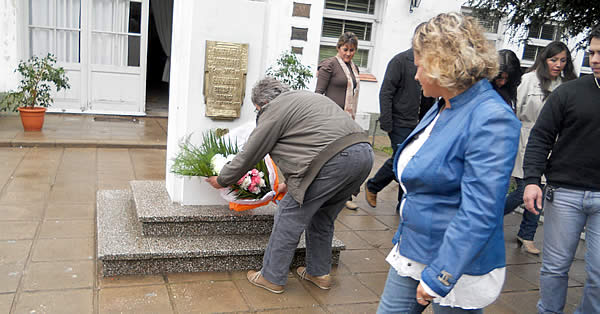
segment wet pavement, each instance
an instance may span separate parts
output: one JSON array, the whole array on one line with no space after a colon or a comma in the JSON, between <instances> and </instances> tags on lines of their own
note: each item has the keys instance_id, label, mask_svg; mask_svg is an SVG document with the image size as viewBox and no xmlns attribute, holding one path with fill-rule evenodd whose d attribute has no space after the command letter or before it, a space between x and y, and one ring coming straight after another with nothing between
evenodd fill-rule
<instances>
[{"instance_id":1,"label":"wet pavement","mask_svg":"<svg viewBox=\"0 0 600 314\"><path fill-rule=\"evenodd\" d=\"M165 176L165 157L167 118L116 118L81 115L49 114L42 132L23 132L17 115L0 115L0 313L168 313L213 312L332 313L374 313L383 288L388 268L385 257L392 246L391 239L398 223L398 217L395 212L397 185L392 184L378 194L378 208L369 208L361 192L356 201L360 207L357 211L343 210L336 223L336 235L348 248L341 253L341 264L333 269L335 287L328 291L319 289L290 272L285 294L275 295L250 285L245 278L245 272L168 274L145 276L102 277L96 257L96 237L95 214L96 191L103 189L129 189L129 180L162 180ZM521 216L514 212L505 218L505 235L507 255L507 278L500 298L492 305L485 309L485 313L536 313L535 305L539 296L539 271L541 258L524 252L515 243ZM584 251L582 241L570 273L566 312L572 314L581 297L585 278ZM388 157L383 152L377 152L373 174ZM540 248L544 225L539 225L535 244ZM386 145L386 137L377 137L376 146Z\"/></svg>"}]
</instances>

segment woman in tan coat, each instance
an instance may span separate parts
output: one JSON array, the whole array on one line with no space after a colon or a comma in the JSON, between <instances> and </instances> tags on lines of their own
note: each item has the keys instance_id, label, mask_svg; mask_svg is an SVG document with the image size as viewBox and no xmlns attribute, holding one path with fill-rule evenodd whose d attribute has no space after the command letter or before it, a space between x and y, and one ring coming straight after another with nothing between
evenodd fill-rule
<instances>
[{"instance_id":1,"label":"woman in tan coat","mask_svg":"<svg viewBox=\"0 0 600 314\"><path fill-rule=\"evenodd\" d=\"M355 119L357 108L357 104L359 93L359 80L358 76L359 72L358 68L352 61L357 49L358 43L358 38L353 32L345 32L339 38L336 46L338 53L334 56L326 59L321 62L317 69L317 84L315 92L327 96ZM346 203L346 208L354 210L359 206L350 199Z\"/></svg>"}]
</instances>

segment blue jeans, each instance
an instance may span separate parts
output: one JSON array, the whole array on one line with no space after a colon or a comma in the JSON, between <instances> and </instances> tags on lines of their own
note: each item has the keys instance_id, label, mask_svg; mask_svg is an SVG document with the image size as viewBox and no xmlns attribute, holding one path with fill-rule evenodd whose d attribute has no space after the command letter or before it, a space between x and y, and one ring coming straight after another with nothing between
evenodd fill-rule
<instances>
[{"instance_id":1,"label":"blue jeans","mask_svg":"<svg viewBox=\"0 0 600 314\"><path fill-rule=\"evenodd\" d=\"M387 278L377 311L377 314L406 313L421 313L414 310L418 304L416 298L416 292L419 282L409 277L400 276L394 268L390 267ZM483 313L482 309L468 310L443 306L435 303L431 303L434 313L472 313L474 314Z\"/></svg>"},{"instance_id":2,"label":"blue jeans","mask_svg":"<svg viewBox=\"0 0 600 314\"><path fill-rule=\"evenodd\" d=\"M412 132L413 128L393 128L392 132L388 133L393 151L393 156L386 161L377 172L374 177L367 181L367 187L370 192L375 193L379 192L395 179L395 175L393 171L393 157L398 149L398 145L402 144L408 136ZM398 197L398 201L400 202L403 194L402 189L399 189Z\"/></svg>"},{"instance_id":3,"label":"blue jeans","mask_svg":"<svg viewBox=\"0 0 600 314\"><path fill-rule=\"evenodd\" d=\"M271 235L263 258L262 275L270 282L279 285L286 284L291 263L302 233L305 232L307 273L313 276L325 275L330 273L332 252L331 248L334 231L334 222L352 192L360 187L371 171L373 160L373 152L369 143L358 143L346 148L325 163L305 193L304 201L301 205L288 194L279 202Z\"/></svg>"},{"instance_id":4,"label":"blue jeans","mask_svg":"<svg viewBox=\"0 0 600 314\"><path fill-rule=\"evenodd\" d=\"M523 215L518 234L519 237L525 240L533 241L539 221L540 215L536 215L526 210L525 209ZM524 180L519 178L515 178L517 187L514 191L508 194L506 198L504 210L504 216L514 211L515 208L523 203L523 195L525 187Z\"/></svg>"},{"instance_id":5,"label":"blue jeans","mask_svg":"<svg viewBox=\"0 0 600 314\"><path fill-rule=\"evenodd\" d=\"M581 232L585 229L586 233L586 252L585 257L587 278L585 283L582 300L575 313L600 313L600 192L595 192L558 188L554 192L553 202L546 200L544 208L544 236L542 266L540 273L540 291L541 297L537 305L539 313L563 313L567 292L568 272L573 261Z\"/></svg>"}]
</instances>

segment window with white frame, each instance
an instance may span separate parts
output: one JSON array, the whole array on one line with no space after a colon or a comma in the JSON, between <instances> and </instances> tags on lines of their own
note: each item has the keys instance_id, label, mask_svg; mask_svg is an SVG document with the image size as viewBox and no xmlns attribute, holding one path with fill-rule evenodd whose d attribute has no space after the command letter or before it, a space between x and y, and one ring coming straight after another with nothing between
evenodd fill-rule
<instances>
[{"instance_id":1,"label":"window with white frame","mask_svg":"<svg viewBox=\"0 0 600 314\"><path fill-rule=\"evenodd\" d=\"M59 62L80 63L81 29L81 0L29 0L28 23L28 31L29 35L28 52L30 56L44 56L48 53L54 54Z\"/></svg>"},{"instance_id":2,"label":"window with white frame","mask_svg":"<svg viewBox=\"0 0 600 314\"><path fill-rule=\"evenodd\" d=\"M92 0L92 21L91 38L94 49L91 56L91 63L96 64L120 66L128 66L139 67L140 55L141 29L141 10L142 4L140 0Z\"/></svg>"},{"instance_id":3,"label":"window with white frame","mask_svg":"<svg viewBox=\"0 0 600 314\"><path fill-rule=\"evenodd\" d=\"M580 76L581 76L593 73L589 62L589 52L586 50L584 54L584 55L581 68L580 71Z\"/></svg>"},{"instance_id":4,"label":"window with white frame","mask_svg":"<svg viewBox=\"0 0 600 314\"><path fill-rule=\"evenodd\" d=\"M357 35L359 41L358 48L352 61L362 70L368 70L370 57L374 46L374 32L376 17L376 0L325 0L325 5L322 28L319 56L319 61L333 56L337 54L336 44L340 35L347 31L351 31Z\"/></svg>"},{"instance_id":5,"label":"window with white frame","mask_svg":"<svg viewBox=\"0 0 600 314\"><path fill-rule=\"evenodd\" d=\"M461 13L467 16L471 16L477 19L478 23L481 25L485 32L485 36L488 41L495 47L500 47L499 41L501 40L502 36L499 36L500 24L500 18L493 18L481 19L474 16L472 9L469 7L461 7Z\"/></svg>"},{"instance_id":6,"label":"window with white frame","mask_svg":"<svg viewBox=\"0 0 600 314\"><path fill-rule=\"evenodd\" d=\"M555 40L560 40L563 31L561 27L555 24L548 23L541 25L537 24L533 24L529 26L528 33L528 39L525 45L523 52L522 59L526 61L534 61L537 55L541 50L551 42Z\"/></svg>"},{"instance_id":7,"label":"window with white frame","mask_svg":"<svg viewBox=\"0 0 600 314\"><path fill-rule=\"evenodd\" d=\"M583 60L582 67L585 67L590 68L589 57L589 52L587 51L586 50L584 56Z\"/></svg>"}]
</instances>

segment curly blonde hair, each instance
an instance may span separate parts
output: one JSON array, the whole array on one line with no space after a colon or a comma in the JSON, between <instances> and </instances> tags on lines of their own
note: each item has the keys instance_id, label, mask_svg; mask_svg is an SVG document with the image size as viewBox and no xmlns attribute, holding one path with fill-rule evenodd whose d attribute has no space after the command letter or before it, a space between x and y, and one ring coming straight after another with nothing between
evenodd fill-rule
<instances>
[{"instance_id":1,"label":"curly blonde hair","mask_svg":"<svg viewBox=\"0 0 600 314\"><path fill-rule=\"evenodd\" d=\"M427 76L435 81L442 87L455 92L461 92L467 89L483 78L492 79L498 74L498 55L495 49L485 38L483 29L475 19L458 13L442 13L417 28L412 42L414 53L420 57L420 64Z\"/></svg>"}]
</instances>

